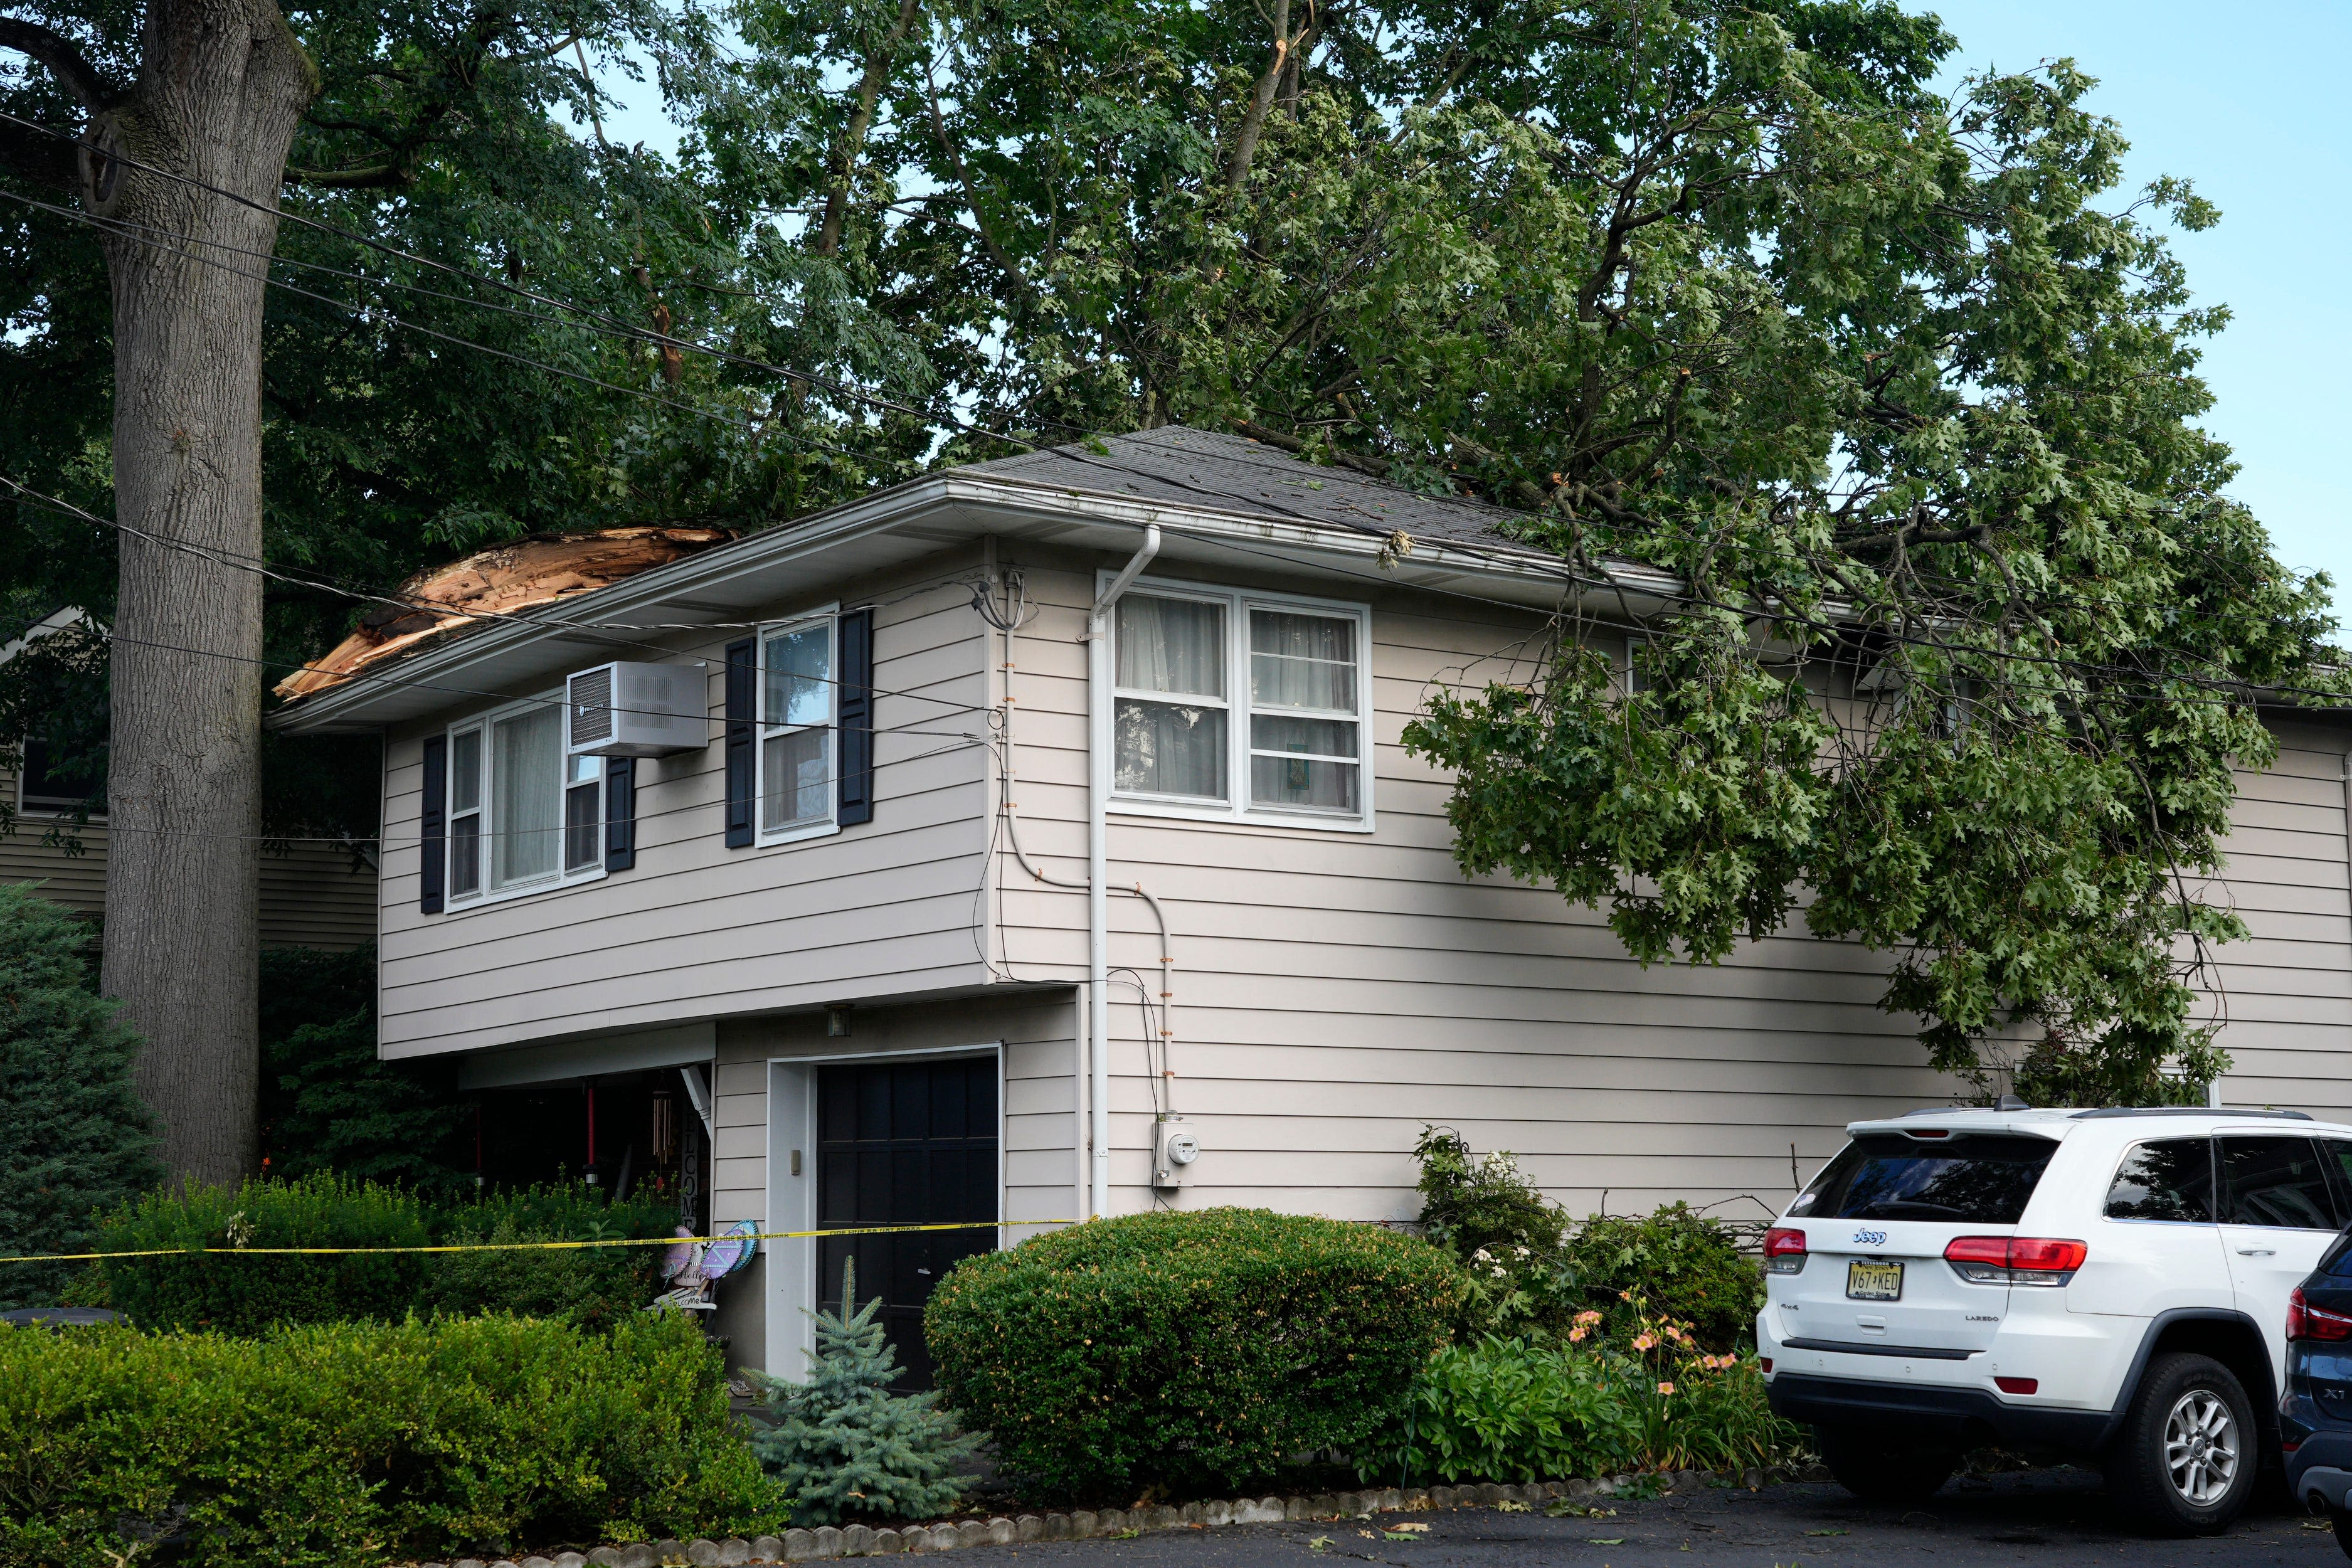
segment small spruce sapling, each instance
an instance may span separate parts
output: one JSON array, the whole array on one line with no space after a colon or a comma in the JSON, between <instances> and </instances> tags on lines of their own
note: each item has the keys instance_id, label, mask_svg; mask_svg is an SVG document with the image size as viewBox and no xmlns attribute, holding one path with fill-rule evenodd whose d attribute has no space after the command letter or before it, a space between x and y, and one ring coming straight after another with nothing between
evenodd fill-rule
<instances>
[{"instance_id":1,"label":"small spruce sapling","mask_svg":"<svg viewBox=\"0 0 2352 1568\"><path fill-rule=\"evenodd\" d=\"M776 1421L751 1443L761 1462L788 1490L793 1523L806 1527L933 1516L953 1510L977 1477L954 1473L971 1458L980 1438L959 1433L950 1416L935 1408L940 1394L893 1395L888 1389L900 1369L878 1320L879 1296L856 1310L853 1260L845 1263L841 1313L815 1313L817 1348L810 1380L802 1384L749 1373Z\"/></svg>"}]
</instances>

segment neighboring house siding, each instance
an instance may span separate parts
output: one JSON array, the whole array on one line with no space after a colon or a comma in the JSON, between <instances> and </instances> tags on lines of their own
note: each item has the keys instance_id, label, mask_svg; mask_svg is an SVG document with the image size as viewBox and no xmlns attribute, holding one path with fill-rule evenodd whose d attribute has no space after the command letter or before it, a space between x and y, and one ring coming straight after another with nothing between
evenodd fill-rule
<instances>
[{"instance_id":1,"label":"neighboring house siding","mask_svg":"<svg viewBox=\"0 0 2352 1568\"><path fill-rule=\"evenodd\" d=\"M386 1057L408 1057L973 984L985 976L971 931L988 827L981 639L968 586L934 581L966 563L959 556L920 576L851 585L772 607L777 618L829 603L876 603L876 808L873 822L795 844L730 850L723 842L724 647L745 631L681 636L631 653L583 637L579 668L620 657L707 661L711 744L637 765L635 868L605 879L428 916L417 910L422 739L447 723L499 705L488 700L449 711L440 724L402 728L388 737L381 1044Z\"/></svg>"},{"instance_id":2,"label":"neighboring house siding","mask_svg":"<svg viewBox=\"0 0 2352 1568\"><path fill-rule=\"evenodd\" d=\"M2250 930L2249 939L2217 949L2222 1044L2235 1060L2221 1089L2225 1103L2302 1110L2331 1120L2352 1121L2352 879L2348 879L2346 732L2284 718L2273 722L2280 753L2267 773L2241 772L2235 829L2224 842L2226 895Z\"/></svg>"},{"instance_id":3,"label":"neighboring house siding","mask_svg":"<svg viewBox=\"0 0 2352 1568\"><path fill-rule=\"evenodd\" d=\"M265 852L258 856L260 944L346 950L371 942L375 936L378 892L375 873L362 863L355 871L350 852L337 846L307 843L289 846L284 854ZM104 905L107 828L100 822L75 830L83 848L79 855L42 841L55 819L20 815L14 833L0 837L0 882L34 882L44 895L81 913L98 915ZM15 780L0 774L0 788L13 795Z\"/></svg>"}]
</instances>

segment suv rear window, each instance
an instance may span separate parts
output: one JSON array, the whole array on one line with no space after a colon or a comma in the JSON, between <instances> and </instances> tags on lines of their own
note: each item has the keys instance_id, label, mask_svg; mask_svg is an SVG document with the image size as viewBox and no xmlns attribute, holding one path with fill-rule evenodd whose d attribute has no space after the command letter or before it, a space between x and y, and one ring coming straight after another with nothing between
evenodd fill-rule
<instances>
[{"instance_id":1,"label":"suv rear window","mask_svg":"<svg viewBox=\"0 0 2352 1568\"><path fill-rule=\"evenodd\" d=\"M1855 1138L1819 1174L1789 1211L1791 1217L1910 1219L1974 1224L2015 1224L2057 1146L2052 1140L2009 1134L1958 1134L1929 1142L1894 1133L1873 1133Z\"/></svg>"}]
</instances>

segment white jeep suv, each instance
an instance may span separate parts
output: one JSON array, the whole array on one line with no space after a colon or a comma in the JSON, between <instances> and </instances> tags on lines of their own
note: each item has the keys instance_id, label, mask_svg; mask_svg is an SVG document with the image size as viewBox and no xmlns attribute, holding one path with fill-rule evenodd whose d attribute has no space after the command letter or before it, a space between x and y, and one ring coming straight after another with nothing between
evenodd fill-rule
<instances>
[{"instance_id":1,"label":"white jeep suv","mask_svg":"<svg viewBox=\"0 0 2352 1568\"><path fill-rule=\"evenodd\" d=\"M1759 1352L1775 1410L1815 1426L1823 1458L1843 1484L1862 1497L1893 1501L1925 1496L1944 1483L1963 1450L1990 1444L2096 1458L2121 1506L2149 1528L2170 1532L2218 1531L2244 1506L2263 1464L2274 1463L2289 1298L2352 1215L2352 1130L2286 1111L2018 1109L1935 1110L1849 1126L1850 1142L1798 1197L1765 1240L1767 1302L1758 1320Z\"/></svg>"}]
</instances>

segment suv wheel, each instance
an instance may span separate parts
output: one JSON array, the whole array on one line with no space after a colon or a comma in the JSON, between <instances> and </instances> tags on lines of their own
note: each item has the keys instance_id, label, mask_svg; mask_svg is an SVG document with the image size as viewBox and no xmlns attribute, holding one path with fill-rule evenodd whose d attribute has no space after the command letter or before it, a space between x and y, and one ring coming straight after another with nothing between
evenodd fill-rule
<instances>
[{"instance_id":1,"label":"suv wheel","mask_svg":"<svg viewBox=\"0 0 2352 1568\"><path fill-rule=\"evenodd\" d=\"M2163 1534L2200 1534L2221 1532L2242 1510L2253 1490L2260 1464L2260 1447L2251 1404L2235 1374L2219 1362L2196 1353L2171 1353L2154 1358L2140 1384L2105 1465L2108 1490L2127 1516Z\"/></svg>"},{"instance_id":2,"label":"suv wheel","mask_svg":"<svg viewBox=\"0 0 2352 1568\"><path fill-rule=\"evenodd\" d=\"M1824 1462L1841 1485L1864 1501L1892 1504L1916 1502L1939 1490L1957 1466L1958 1455L1951 1450L1906 1447L1889 1431L1837 1427L1817 1427L1816 1439Z\"/></svg>"}]
</instances>

